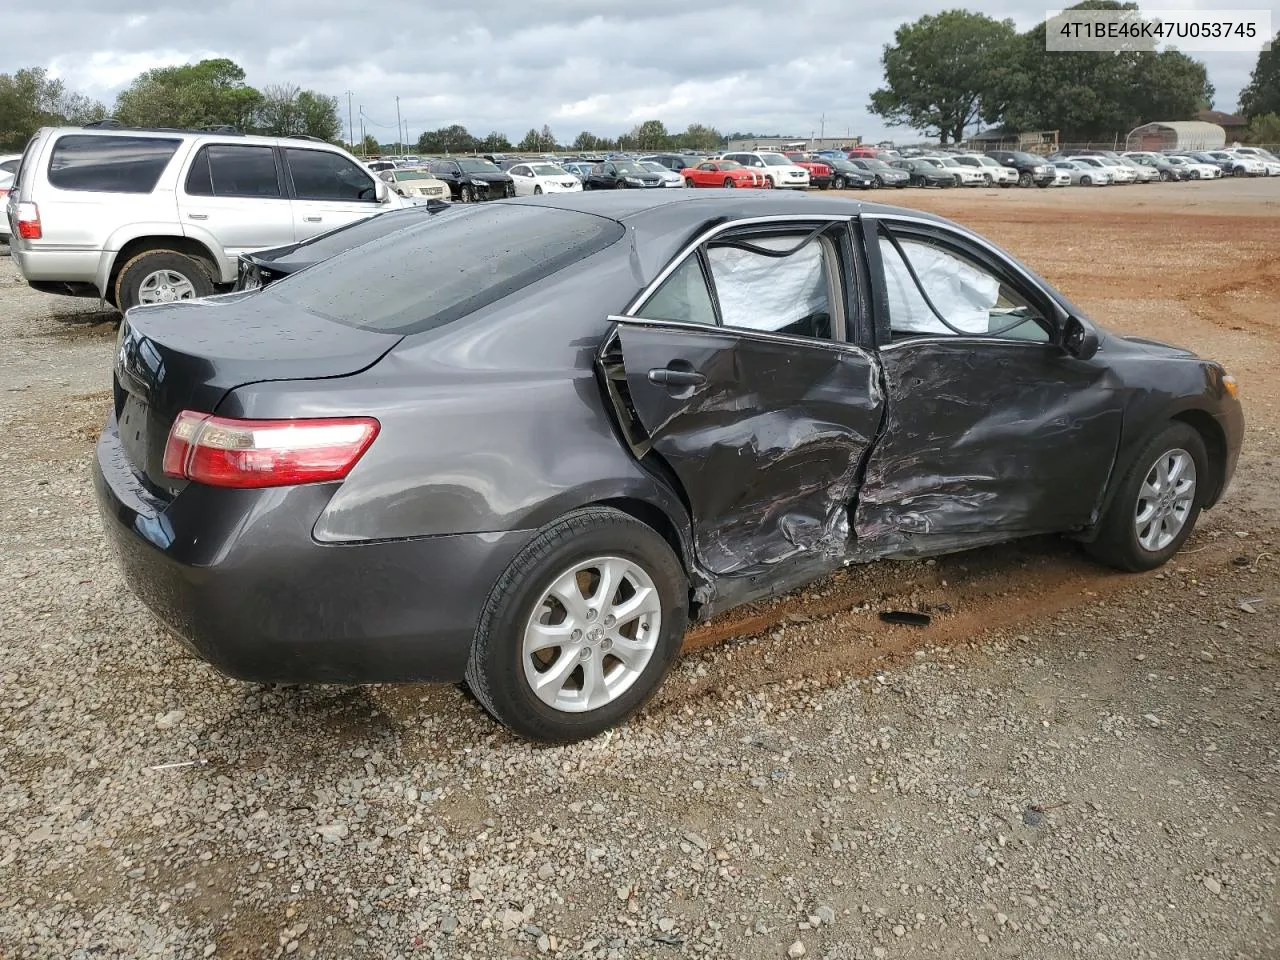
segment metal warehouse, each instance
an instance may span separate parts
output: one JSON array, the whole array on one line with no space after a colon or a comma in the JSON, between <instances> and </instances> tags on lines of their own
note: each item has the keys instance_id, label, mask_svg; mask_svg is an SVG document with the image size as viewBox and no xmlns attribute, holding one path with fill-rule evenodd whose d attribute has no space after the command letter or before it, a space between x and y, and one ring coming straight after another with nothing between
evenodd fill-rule
<instances>
[{"instance_id":1,"label":"metal warehouse","mask_svg":"<svg viewBox=\"0 0 1280 960\"><path fill-rule=\"evenodd\" d=\"M1175 121L1171 122L1151 122L1133 129L1127 136L1127 147L1132 150L1157 150L1168 149L1205 150L1222 148L1226 143L1226 134L1223 126L1201 121Z\"/></svg>"}]
</instances>

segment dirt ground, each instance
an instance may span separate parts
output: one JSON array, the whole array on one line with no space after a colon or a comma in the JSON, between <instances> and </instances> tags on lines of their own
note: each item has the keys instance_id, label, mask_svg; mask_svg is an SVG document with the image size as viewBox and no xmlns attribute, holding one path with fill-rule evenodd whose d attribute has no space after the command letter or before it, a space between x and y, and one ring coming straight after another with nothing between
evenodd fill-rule
<instances>
[{"instance_id":1,"label":"dirt ground","mask_svg":"<svg viewBox=\"0 0 1280 960\"><path fill-rule=\"evenodd\" d=\"M456 688L270 690L232 682L184 656L119 583L100 536L86 464L108 400L114 323L93 304L32 294L0 256L0 373L7 402L0 411L0 651L0 957L552 957L907 958L1280 958L1280 179L1085 189L880 191L856 196L935 211L977 230L1020 257L1109 329L1170 340L1222 361L1239 382L1249 427L1234 487L1165 570L1126 576L1096 566L1069 543L1050 537L926 562L872 564L697 628L659 698L632 724L588 744L536 749L505 734ZM925 629L883 625L876 612L910 607L934 615Z\"/></svg>"}]
</instances>

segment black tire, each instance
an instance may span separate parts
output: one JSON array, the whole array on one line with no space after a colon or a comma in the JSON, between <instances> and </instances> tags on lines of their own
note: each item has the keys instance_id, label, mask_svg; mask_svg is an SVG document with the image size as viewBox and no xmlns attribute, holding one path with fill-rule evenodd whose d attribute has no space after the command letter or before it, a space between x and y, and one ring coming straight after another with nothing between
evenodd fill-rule
<instances>
[{"instance_id":1,"label":"black tire","mask_svg":"<svg viewBox=\"0 0 1280 960\"><path fill-rule=\"evenodd\" d=\"M614 184L614 189L625 189L627 185L624 180L617 180Z\"/></svg>"},{"instance_id":2,"label":"black tire","mask_svg":"<svg viewBox=\"0 0 1280 960\"><path fill-rule=\"evenodd\" d=\"M840 176L836 176L832 183L832 187L837 190L844 190L846 185L844 178Z\"/></svg>"},{"instance_id":3,"label":"black tire","mask_svg":"<svg viewBox=\"0 0 1280 960\"><path fill-rule=\"evenodd\" d=\"M820 191L824 191L830 189L831 185L830 180L826 183L821 183L817 184Z\"/></svg>"},{"instance_id":4,"label":"black tire","mask_svg":"<svg viewBox=\"0 0 1280 960\"><path fill-rule=\"evenodd\" d=\"M1160 172L1160 180L1164 182L1169 182L1174 179L1173 175L1169 171L1165 170Z\"/></svg>"},{"instance_id":5,"label":"black tire","mask_svg":"<svg viewBox=\"0 0 1280 960\"><path fill-rule=\"evenodd\" d=\"M1080 185L1087 186L1092 184L1092 178L1088 175L1082 175L1079 181Z\"/></svg>"},{"instance_id":6,"label":"black tire","mask_svg":"<svg viewBox=\"0 0 1280 960\"><path fill-rule=\"evenodd\" d=\"M992 175L988 174L984 174L983 176L984 184L988 189L994 185L994 181Z\"/></svg>"},{"instance_id":7,"label":"black tire","mask_svg":"<svg viewBox=\"0 0 1280 960\"><path fill-rule=\"evenodd\" d=\"M170 249L152 249L138 254L125 263L117 275L114 291L116 307L123 313L140 302L139 290L144 280L153 273L163 270L178 274L191 284L195 297L205 297L213 294L215 289L208 267L204 262Z\"/></svg>"},{"instance_id":8,"label":"black tire","mask_svg":"<svg viewBox=\"0 0 1280 960\"><path fill-rule=\"evenodd\" d=\"M1018 186L1024 188L1030 188L1034 182L1032 175L1028 172L1023 171L1019 173Z\"/></svg>"},{"instance_id":9,"label":"black tire","mask_svg":"<svg viewBox=\"0 0 1280 960\"><path fill-rule=\"evenodd\" d=\"M1147 442L1131 468L1120 482L1110 506L1100 525L1097 538L1085 548L1095 558L1108 565L1122 570L1136 572L1153 569L1167 562L1179 549L1193 530L1203 505L1203 494L1211 479L1206 448L1200 434L1188 424L1175 421L1169 423ZM1165 453L1181 449L1190 454L1196 470L1196 489L1193 504L1178 534L1168 546L1158 551L1147 550L1139 542L1134 520L1141 489L1149 473Z\"/></svg>"},{"instance_id":10,"label":"black tire","mask_svg":"<svg viewBox=\"0 0 1280 960\"><path fill-rule=\"evenodd\" d=\"M1051 179L1050 181L1040 182L1035 185L1039 188L1047 188L1051 186L1053 182Z\"/></svg>"},{"instance_id":11,"label":"black tire","mask_svg":"<svg viewBox=\"0 0 1280 960\"><path fill-rule=\"evenodd\" d=\"M877 174L872 178L872 189L881 189L884 185L883 177Z\"/></svg>"},{"instance_id":12,"label":"black tire","mask_svg":"<svg viewBox=\"0 0 1280 960\"><path fill-rule=\"evenodd\" d=\"M777 184L775 179L772 175L766 176L766 178L770 188L777 189Z\"/></svg>"},{"instance_id":13,"label":"black tire","mask_svg":"<svg viewBox=\"0 0 1280 960\"><path fill-rule=\"evenodd\" d=\"M723 182L723 187L728 189L736 188L736 185L732 178L726 177Z\"/></svg>"},{"instance_id":14,"label":"black tire","mask_svg":"<svg viewBox=\"0 0 1280 960\"><path fill-rule=\"evenodd\" d=\"M678 654L688 622L688 584L681 562L666 540L648 525L612 508L592 507L571 512L541 529L524 549L515 557L493 587L480 616L466 670L466 682L477 699L494 718L522 736L538 741L564 743L590 738L625 720L639 709L657 689ZM613 701L587 712L561 711L539 699L525 678L522 651L524 626L552 579L578 562L606 554L634 561L650 576L661 600L663 621L653 654L634 684Z\"/></svg>"},{"instance_id":15,"label":"black tire","mask_svg":"<svg viewBox=\"0 0 1280 960\"><path fill-rule=\"evenodd\" d=\"M544 193L540 185L535 185L534 195L540 195Z\"/></svg>"},{"instance_id":16,"label":"black tire","mask_svg":"<svg viewBox=\"0 0 1280 960\"><path fill-rule=\"evenodd\" d=\"M475 194L472 188L468 185L463 185L460 190L460 201L466 203L473 202Z\"/></svg>"},{"instance_id":17,"label":"black tire","mask_svg":"<svg viewBox=\"0 0 1280 960\"><path fill-rule=\"evenodd\" d=\"M964 184L961 176L957 174L954 177L954 186L958 187L962 187Z\"/></svg>"},{"instance_id":18,"label":"black tire","mask_svg":"<svg viewBox=\"0 0 1280 960\"><path fill-rule=\"evenodd\" d=\"M1237 177L1245 177L1249 175L1247 170L1242 166L1238 166L1233 169L1233 175Z\"/></svg>"}]
</instances>

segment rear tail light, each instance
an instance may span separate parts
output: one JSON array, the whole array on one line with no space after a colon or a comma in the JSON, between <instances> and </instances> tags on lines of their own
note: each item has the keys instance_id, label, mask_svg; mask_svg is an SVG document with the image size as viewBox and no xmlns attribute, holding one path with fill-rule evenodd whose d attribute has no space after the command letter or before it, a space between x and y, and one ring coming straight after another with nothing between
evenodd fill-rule
<instances>
[{"instance_id":1,"label":"rear tail light","mask_svg":"<svg viewBox=\"0 0 1280 960\"><path fill-rule=\"evenodd\" d=\"M170 431L163 458L163 471L165 475L217 487L254 488L286 486L344 479L377 436L380 425L376 419L365 417L282 420L240 420L184 411L179 414Z\"/></svg>"},{"instance_id":2,"label":"rear tail light","mask_svg":"<svg viewBox=\"0 0 1280 960\"><path fill-rule=\"evenodd\" d=\"M38 207L34 202L20 202L17 206L17 221L19 237L23 239L33 240L42 239L42 229Z\"/></svg>"}]
</instances>

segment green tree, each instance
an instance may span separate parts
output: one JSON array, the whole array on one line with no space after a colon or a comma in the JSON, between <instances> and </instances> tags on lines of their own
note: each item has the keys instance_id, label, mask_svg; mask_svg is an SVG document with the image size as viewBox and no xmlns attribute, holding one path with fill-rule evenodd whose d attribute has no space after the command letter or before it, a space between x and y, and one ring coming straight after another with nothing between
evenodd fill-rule
<instances>
[{"instance_id":1,"label":"green tree","mask_svg":"<svg viewBox=\"0 0 1280 960\"><path fill-rule=\"evenodd\" d=\"M382 152L379 142L374 136L366 134L360 143L358 149L359 154L363 156L369 156L376 155Z\"/></svg>"},{"instance_id":2,"label":"green tree","mask_svg":"<svg viewBox=\"0 0 1280 960\"><path fill-rule=\"evenodd\" d=\"M496 131L492 131L479 142L479 149L489 153L497 153L511 151L513 147L506 135Z\"/></svg>"},{"instance_id":3,"label":"green tree","mask_svg":"<svg viewBox=\"0 0 1280 960\"><path fill-rule=\"evenodd\" d=\"M554 152L557 148L557 143L554 135L549 125L545 124L539 133L539 145L538 149L549 152Z\"/></svg>"},{"instance_id":4,"label":"green tree","mask_svg":"<svg viewBox=\"0 0 1280 960\"><path fill-rule=\"evenodd\" d=\"M1260 114L1273 114L1280 113L1280 34L1279 32L1268 50L1260 52L1249 83L1240 93L1239 108L1242 113L1251 118Z\"/></svg>"},{"instance_id":5,"label":"green tree","mask_svg":"<svg viewBox=\"0 0 1280 960\"><path fill-rule=\"evenodd\" d=\"M871 95L870 111L893 125L905 125L940 137L942 142L963 139L965 127L997 111L998 69L1007 59L1017 37L1012 20L1001 21L963 10L953 10L926 16L897 28L894 44L884 46L882 56L886 85Z\"/></svg>"},{"instance_id":6,"label":"green tree","mask_svg":"<svg viewBox=\"0 0 1280 960\"><path fill-rule=\"evenodd\" d=\"M195 127L218 124L231 124L243 130L251 128L263 98L260 92L244 83L244 70L231 60L221 58L201 61L195 64L152 69L140 75L117 97L114 114L122 123L133 126L162 126Z\"/></svg>"},{"instance_id":7,"label":"green tree","mask_svg":"<svg viewBox=\"0 0 1280 960\"><path fill-rule=\"evenodd\" d=\"M542 149L541 145L542 141L541 133L535 128L530 128L521 140L517 145L517 149L522 152L537 152Z\"/></svg>"},{"instance_id":8,"label":"green tree","mask_svg":"<svg viewBox=\"0 0 1280 960\"><path fill-rule=\"evenodd\" d=\"M78 93L66 90L63 81L49 78L44 68L19 69L13 74L0 74L0 150L19 150L36 130L46 125L80 124L101 119L106 115L103 105Z\"/></svg>"},{"instance_id":9,"label":"green tree","mask_svg":"<svg viewBox=\"0 0 1280 960\"><path fill-rule=\"evenodd\" d=\"M659 150L668 148L670 144L670 136L664 124L658 119L644 121L630 132L629 139L637 149L646 150Z\"/></svg>"},{"instance_id":10,"label":"green tree","mask_svg":"<svg viewBox=\"0 0 1280 960\"><path fill-rule=\"evenodd\" d=\"M1248 141L1255 144L1280 145L1280 114L1273 113L1255 115L1251 121L1248 133Z\"/></svg>"},{"instance_id":11,"label":"green tree","mask_svg":"<svg viewBox=\"0 0 1280 960\"><path fill-rule=\"evenodd\" d=\"M467 153L476 150L480 142L461 125L454 124L434 131L425 131L420 135L417 145L417 150L422 153Z\"/></svg>"},{"instance_id":12,"label":"green tree","mask_svg":"<svg viewBox=\"0 0 1280 960\"><path fill-rule=\"evenodd\" d=\"M697 123L689 124L684 132L672 135L670 139L670 146L680 149L709 150L718 150L723 144L724 138L716 128Z\"/></svg>"}]
</instances>

